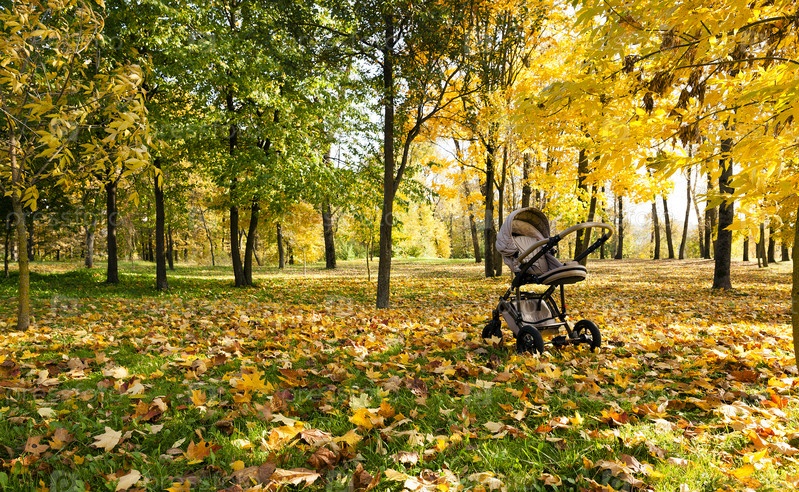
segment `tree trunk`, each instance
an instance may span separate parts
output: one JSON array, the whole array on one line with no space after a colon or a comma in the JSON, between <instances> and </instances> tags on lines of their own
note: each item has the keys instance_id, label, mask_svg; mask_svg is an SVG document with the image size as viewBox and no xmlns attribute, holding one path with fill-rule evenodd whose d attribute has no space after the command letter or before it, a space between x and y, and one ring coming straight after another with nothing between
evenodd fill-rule
<instances>
[{"instance_id":1,"label":"tree trunk","mask_svg":"<svg viewBox=\"0 0 799 492\"><path fill-rule=\"evenodd\" d=\"M522 188L521 207L526 208L530 206L531 197L532 193L531 187L529 183L529 177L531 161L531 157L529 153L525 153L523 157L522 181Z\"/></svg>"},{"instance_id":2,"label":"tree trunk","mask_svg":"<svg viewBox=\"0 0 799 492\"><path fill-rule=\"evenodd\" d=\"M118 255L117 234L116 236L118 214L116 201L117 193L118 180L112 180L105 184L106 192L106 208L107 230L107 254L108 258L107 262L106 283L111 284L119 284L118 261Z\"/></svg>"},{"instance_id":3,"label":"tree trunk","mask_svg":"<svg viewBox=\"0 0 799 492\"><path fill-rule=\"evenodd\" d=\"M742 261L746 262L750 261L749 257L750 239L749 235L748 234L744 237L743 244L743 248Z\"/></svg>"},{"instance_id":4,"label":"tree trunk","mask_svg":"<svg viewBox=\"0 0 799 492\"><path fill-rule=\"evenodd\" d=\"M731 265L732 231L728 228L733 224L734 214L734 202L726 200L733 192L731 185L733 174L733 164L729 153L732 147L732 139L723 139L720 148L722 157L719 162L721 173L719 177L719 193L725 198L719 207L717 237L714 250L715 261L714 268L713 289L731 289Z\"/></svg>"},{"instance_id":5,"label":"tree trunk","mask_svg":"<svg viewBox=\"0 0 799 492\"><path fill-rule=\"evenodd\" d=\"M156 278L156 290L161 291L168 291L168 285L167 276L166 253L165 218L165 211L163 187L163 175L160 171L160 161L157 157L154 162L154 166L157 170L154 177L155 216L156 214L155 227L155 248Z\"/></svg>"},{"instance_id":6,"label":"tree trunk","mask_svg":"<svg viewBox=\"0 0 799 492\"><path fill-rule=\"evenodd\" d=\"M591 199L589 198L590 192L588 186L585 182L588 171L588 157L585 149L580 149L578 156L578 193L577 199L583 204L588 203L590 209L590 203ZM576 232L574 256L580 255L585 249L587 245L584 237L587 230L580 230Z\"/></svg>"},{"instance_id":7,"label":"tree trunk","mask_svg":"<svg viewBox=\"0 0 799 492\"><path fill-rule=\"evenodd\" d=\"M799 251L799 216L799 208L796 215L797 219L794 225L794 238L792 256L792 280L791 311L792 329L793 343L795 358L795 362L799 360Z\"/></svg>"},{"instance_id":8,"label":"tree trunk","mask_svg":"<svg viewBox=\"0 0 799 492\"><path fill-rule=\"evenodd\" d=\"M174 271L174 266L175 260L177 255L174 246L173 231L170 224L168 227L166 239L167 241L167 258L168 267L170 271Z\"/></svg>"},{"instance_id":9,"label":"tree trunk","mask_svg":"<svg viewBox=\"0 0 799 492\"><path fill-rule=\"evenodd\" d=\"M498 207L497 212L498 222L498 228L501 228L504 218L504 209L505 189L507 173L508 155L508 148L507 143L503 146L503 158L501 170L501 176L499 184L497 188L498 194ZM494 249L494 262L495 276L498 277L502 276L502 271L504 263L500 254L496 247Z\"/></svg>"},{"instance_id":10,"label":"tree trunk","mask_svg":"<svg viewBox=\"0 0 799 492\"><path fill-rule=\"evenodd\" d=\"M783 242L781 244L781 261L785 262L790 261L790 257L789 250L788 246L785 243L783 238Z\"/></svg>"},{"instance_id":11,"label":"tree trunk","mask_svg":"<svg viewBox=\"0 0 799 492\"><path fill-rule=\"evenodd\" d=\"M615 259L619 260L623 258L624 229L623 204L623 198L620 194L618 197L618 215L617 238L617 247L615 255Z\"/></svg>"},{"instance_id":12,"label":"tree trunk","mask_svg":"<svg viewBox=\"0 0 799 492\"><path fill-rule=\"evenodd\" d=\"M214 243L212 237L211 232L207 224L202 208L200 206L199 210L202 223L204 229L206 233L207 238L209 242L211 258L212 260L212 266L215 266Z\"/></svg>"},{"instance_id":13,"label":"tree trunk","mask_svg":"<svg viewBox=\"0 0 799 492\"><path fill-rule=\"evenodd\" d=\"M686 253L690 212L692 198L691 191L691 169L689 168L686 174L686 179L687 183L686 188L686 208L681 239L680 243L678 256L680 260L686 259Z\"/></svg>"},{"instance_id":14,"label":"tree trunk","mask_svg":"<svg viewBox=\"0 0 799 492\"><path fill-rule=\"evenodd\" d=\"M769 228L769 233L767 259L769 263L776 263L776 241L774 236L775 234L774 230L771 225Z\"/></svg>"},{"instance_id":15,"label":"tree trunk","mask_svg":"<svg viewBox=\"0 0 799 492\"><path fill-rule=\"evenodd\" d=\"M85 268L93 268L93 260L94 254L97 219L93 215L91 224L90 224L85 227L85 245L86 249L85 253L84 264Z\"/></svg>"},{"instance_id":16,"label":"tree trunk","mask_svg":"<svg viewBox=\"0 0 799 492\"><path fill-rule=\"evenodd\" d=\"M494 224L494 156L493 135L489 135L489 141L486 145L486 178L484 192L485 209L484 222L484 248L485 260L484 269L486 278L494 277L495 273L495 252L496 230Z\"/></svg>"},{"instance_id":17,"label":"tree trunk","mask_svg":"<svg viewBox=\"0 0 799 492\"><path fill-rule=\"evenodd\" d=\"M25 223L27 231L28 237L27 245L28 259L30 262L35 261L35 219L36 213L29 213L25 215Z\"/></svg>"},{"instance_id":18,"label":"tree trunk","mask_svg":"<svg viewBox=\"0 0 799 492\"><path fill-rule=\"evenodd\" d=\"M28 248L27 242L28 238L26 228L21 191L23 183L22 176L22 169L17 159L17 149L16 136L13 131L9 131L9 155L12 183L14 187L11 197L13 214L16 221L19 281L18 288L17 330L25 331L29 328L31 319L30 286L30 275L28 258L27 254Z\"/></svg>"},{"instance_id":19,"label":"tree trunk","mask_svg":"<svg viewBox=\"0 0 799 492\"><path fill-rule=\"evenodd\" d=\"M653 200L652 205L653 234L654 248L653 259L657 260L661 259L660 249L661 249L660 227L658 214L656 204L656 200Z\"/></svg>"},{"instance_id":20,"label":"tree trunk","mask_svg":"<svg viewBox=\"0 0 799 492\"><path fill-rule=\"evenodd\" d=\"M396 190L395 185L395 163L394 140L395 108L393 51L396 42L394 21L390 13L384 16L385 26L385 36L382 56L383 60L383 107L384 111L383 146L383 158L384 162L382 214L379 231L379 256L376 303L377 309L388 308L390 304L390 282L392 255L393 207Z\"/></svg>"},{"instance_id":21,"label":"tree trunk","mask_svg":"<svg viewBox=\"0 0 799 492\"><path fill-rule=\"evenodd\" d=\"M323 231L325 250L325 257L326 269L336 269L335 234L333 216L329 198L326 197L322 205L322 213Z\"/></svg>"},{"instance_id":22,"label":"tree trunk","mask_svg":"<svg viewBox=\"0 0 799 492\"><path fill-rule=\"evenodd\" d=\"M230 244L232 264L233 269L235 286L237 287L241 287L245 285L244 269L243 268L240 249L239 230L239 210L237 205L230 205L230 222L229 226L230 232Z\"/></svg>"},{"instance_id":23,"label":"tree trunk","mask_svg":"<svg viewBox=\"0 0 799 492\"><path fill-rule=\"evenodd\" d=\"M276 226L277 244L279 260L279 269L284 269L286 264L284 241L281 224L278 222Z\"/></svg>"},{"instance_id":24,"label":"tree trunk","mask_svg":"<svg viewBox=\"0 0 799 492\"><path fill-rule=\"evenodd\" d=\"M711 259L712 255L712 252L715 252L715 246L713 238L716 229L717 209L714 207L709 207L706 201L704 232L705 251L702 258ZM714 187L711 174L708 172L707 179L708 183L707 188L707 196L710 196Z\"/></svg>"},{"instance_id":25,"label":"tree trunk","mask_svg":"<svg viewBox=\"0 0 799 492\"><path fill-rule=\"evenodd\" d=\"M699 251L700 257L704 257L705 246L704 241L704 221L703 217L700 213L698 201L696 198L696 187L698 183L700 176L697 170L697 178L692 185L691 192L692 197L692 201L697 219L697 227L699 247Z\"/></svg>"},{"instance_id":26,"label":"tree trunk","mask_svg":"<svg viewBox=\"0 0 799 492\"><path fill-rule=\"evenodd\" d=\"M18 295L18 310L17 329L20 331L25 331L29 328L31 319L30 288L30 275L28 255L28 237L23 207L20 196L15 192L12 196L12 206L16 222L18 265L19 278ZM12 170L16 166L12 163Z\"/></svg>"},{"instance_id":27,"label":"tree trunk","mask_svg":"<svg viewBox=\"0 0 799 492\"><path fill-rule=\"evenodd\" d=\"M257 227L259 219L260 206L258 197L254 197L251 204L251 208L250 219L245 247L243 274L244 272L244 286L253 286L252 273L253 256L256 234L257 236Z\"/></svg>"},{"instance_id":28,"label":"tree trunk","mask_svg":"<svg viewBox=\"0 0 799 492\"><path fill-rule=\"evenodd\" d=\"M668 254L668 259L674 259L675 257L673 241L671 223L671 219L669 213L667 200L665 195L661 195L664 211L664 221Z\"/></svg>"},{"instance_id":29,"label":"tree trunk","mask_svg":"<svg viewBox=\"0 0 799 492\"><path fill-rule=\"evenodd\" d=\"M760 223L760 238L757 244L756 250L757 254L758 262L758 266L764 268L769 266L768 258L766 252L766 240L765 227L764 223Z\"/></svg>"},{"instance_id":30,"label":"tree trunk","mask_svg":"<svg viewBox=\"0 0 799 492\"><path fill-rule=\"evenodd\" d=\"M482 261L479 240L473 205L470 199L471 191L468 180L463 180L463 186L464 198L466 199L470 232L475 263L479 263ZM456 141L456 148L460 158L460 150ZM464 167L461 165L461 172L464 173Z\"/></svg>"},{"instance_id":31,"label":"tree trunk","mask_svg":"<svg viewBox=\"0 0 799 492\"><path fill-rule=\"evenodd\" d=\"M469 224L471 236L473 252L475 260L475 263L481 263L482 261L477 226L474 214L470 209L468 219L469 217Z\"/></svg>"},{"instance_id":32,"label":"tree trunk","mask_svg":"<svg viewBox=\"0 0 799 492\"><path fill-rule=\"evenodd\" d=\"M11 245L12 223L10 215L5 218L5 232L4 255L4 270L5 278L9 278L9 273L10 251Z\"/></svg>"}]
</instances>

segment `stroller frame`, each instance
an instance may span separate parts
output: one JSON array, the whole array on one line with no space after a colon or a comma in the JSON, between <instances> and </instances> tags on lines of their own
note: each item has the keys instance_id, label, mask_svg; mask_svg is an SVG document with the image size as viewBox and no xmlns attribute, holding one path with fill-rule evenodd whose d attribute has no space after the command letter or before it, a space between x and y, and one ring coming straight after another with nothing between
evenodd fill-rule
<instances>
[{"instance_id":1,"label":"stroller frame","mask_svg":"<svg viewBox=\"0 0 799 492\"><path fill-rule=\"evenodd\" d=\"M614 231L611 225L595 222L587 222L570 227L560 233L534 243L518 256L523 259L539 248L537 252L521 264L520 271L515 273L511 286L499 300L497 307L492 312L492 318L482 331L482 338L502 337L501 326L501 319L504 319L516 338L518 352L543 352L545 343L543 334L548 335L548 343L558 348L570 345L588 344L592 351L601 346L601 335L598 327L592 321L585 319L579 321L572 327L567 318L567 309L564 284L580 281L567 279L549 284L544 292L522 291L521 287L530 284L542 284L540 276L530 273L529 268L547 253L557 254L557 246L562 239L579 230L599 228L607 231L574 258L573 262L580 262L602 246L612 237ZM525 314L533 314L534 320L525 319ZM559 289L559 303L555 300L555 294ZM565 335L561 333L561 328L565 329Z\"/></svg>"}]
</instances>

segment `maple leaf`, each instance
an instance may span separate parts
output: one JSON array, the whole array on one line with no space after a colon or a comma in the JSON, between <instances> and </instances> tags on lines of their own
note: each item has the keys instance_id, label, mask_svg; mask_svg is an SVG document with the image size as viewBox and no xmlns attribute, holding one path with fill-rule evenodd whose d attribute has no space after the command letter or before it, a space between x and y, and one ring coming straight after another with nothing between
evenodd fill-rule
<instances>
[{"instance_id":1,"label":"maple leaf","mask_svg":"<svg viewBox=\"0 0 799 492\"><path fill-rule=\"evenodd\" d=\"M115 488L115 492L127 490L134 486L137 482L141 479L142 475L139 471L134 469L127 474L120 477Z\"/></svg>"},{"instance_id":2,"label":"maple leaf","mask_svg":"<svg viewBox=\"0 0 799 492\"><path fill-rule=\"evenodd\" d=\"M242 374L240 378L235 378L230 380L231 383L237 391L250 392L254 391L257 392L269 393L274 392L274 386L270 383L263 381L263 373L253 368L242 369Z\"/></svg>"},{"instance_id":3,"label":"maple leaf","mask_svg":"<svg viewBox=\"0 0 799 492\"><path fill-rule=\"evenodd\" d=\"M114 430L106 426L103 433L98 435L94 436L95 441L92 444L93 447L104 449L106 452L110 452L120 441L122 437L122 432Z\"/></svg>"},{"instance_id":4,"label":"maple leaf","mask_svg":"<svg viewBox=\"0 0 799 492\"><path fill-rule=\"evenodd\" d=\"M201 439L197 444L192 440L188 446L187 450L183 455L189 460L188 464L195 464L201 462L210 455L214 448L211 444Z\"/></svg>"},{"instance_id":5,"label":"maple leaf","mask_svg":"<svg viewBox=\"0 0 799 492\"><path fill-rule=\"evenodd\" d=\"M36 455L40 455L49 449L49 445L41 444L40 442L44 436L32 436L27 439L24 449L24 452L29 453Z\"/></svg>"}]
</instances>

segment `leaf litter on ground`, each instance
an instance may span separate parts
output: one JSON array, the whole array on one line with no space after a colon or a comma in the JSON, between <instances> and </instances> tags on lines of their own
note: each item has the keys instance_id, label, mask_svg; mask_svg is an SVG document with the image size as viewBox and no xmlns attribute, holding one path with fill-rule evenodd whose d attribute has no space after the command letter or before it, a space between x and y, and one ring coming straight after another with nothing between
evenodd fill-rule
<instances>
[{"instance_id":1,"label":"leaf litter on ground","mask_svg":"<svg viewBox=\"0 0 799 492\"><path fill-rule=\"evenodd\" d=\"M734 265L734 292L711 292L712 261L591 261L588 281L566 288L571 319L589 318L600 326L605 344L597 354L580 347L547 350L543 355L517 355L510 332L503 326L504 339L486 343L479 334L509 278L483 279L480 267L461 262L397 262L390 310L374 310L366 272L353 262L336 271L261 271L256 289L233 290L221 268L202 279L191 266L174 272L171 293L158 295L141 286L152 280L142 265L130 291L98 287L94 281L80 282L59 298L37 298L37 325L26 333L12 332L11 302L0 315L7 325L0 339L0 485L11 490L63 490L61 481L82 490L431 490L693 490L790 489L799 485L799 413L796 398L797 373L789 329L790 267L779 264L763 270L743 263ZM41 273L40 290L67 273Z\"/></svg>"}]
</instances>

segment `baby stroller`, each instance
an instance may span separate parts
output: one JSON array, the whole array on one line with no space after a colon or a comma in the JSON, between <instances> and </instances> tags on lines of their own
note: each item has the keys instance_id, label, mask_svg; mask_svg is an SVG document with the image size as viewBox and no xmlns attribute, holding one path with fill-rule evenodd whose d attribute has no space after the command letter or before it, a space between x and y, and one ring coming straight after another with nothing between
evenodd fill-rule
<instances>
[{"instance_id":1,"label":"baby stroller","mask_svg":"<svg viewBox=\"0 0 799 492\"><path fill-rule=\"evenodd\" d=\"M568 228L560 233L550 236L549 220L540 210L533 208L524 208L512 212L502 224L495 243L505 262L511 269L514 276L511 286L500 299L497 308L493 310L492 318L482 331L482 338L502 337L501 318L505 321L516 339L518 352L544 352L544 335L553 346L558 347L588 343L592 351L601 346L601 337L598 327L590 320L580 320L572 328L567 320L564 286L585 280L588 271L579 262L606 243L613 234L613 228L607 224L595 222L581 223ZM607 231L571 261L564 264L555 257L558 243L568 235L578 230L600 228ZM524 291L520 287L530 284L540 285L546 288L544 292ZM560 305L556 302L554 295L559 289Z\"/></svg>"}]
</instances>

